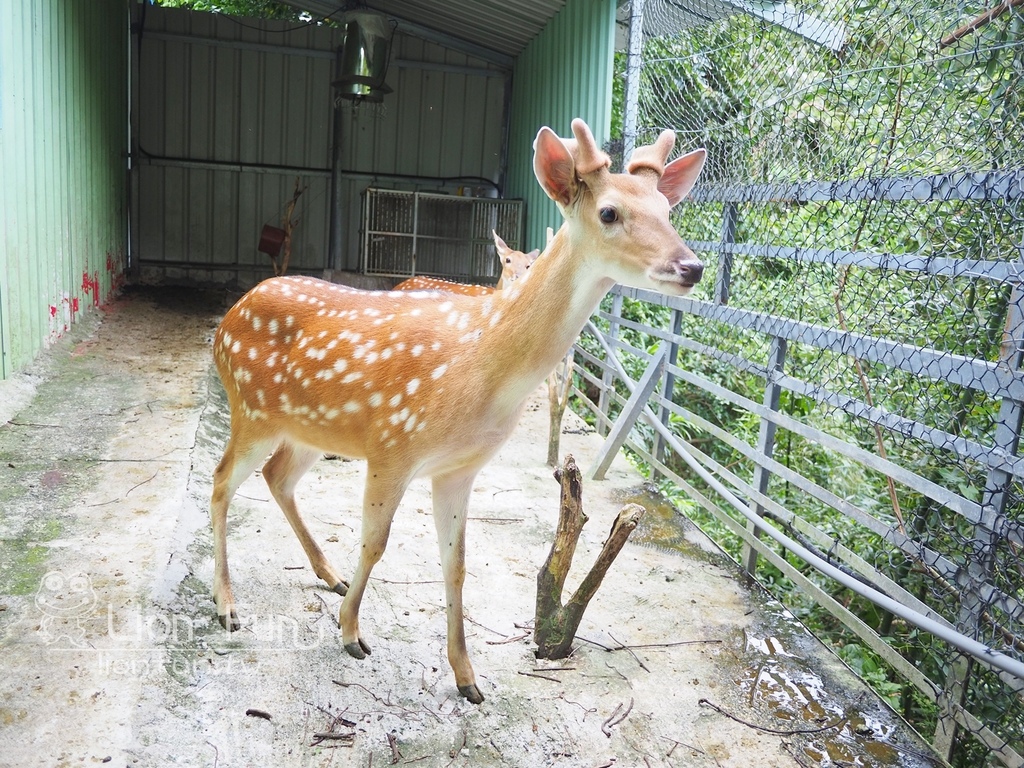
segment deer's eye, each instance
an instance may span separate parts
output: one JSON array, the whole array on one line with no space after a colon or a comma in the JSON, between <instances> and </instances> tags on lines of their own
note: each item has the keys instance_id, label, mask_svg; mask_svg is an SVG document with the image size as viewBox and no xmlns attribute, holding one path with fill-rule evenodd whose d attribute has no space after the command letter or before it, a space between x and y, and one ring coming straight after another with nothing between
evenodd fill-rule
<instances>
[{"instance_id":1,"label":"deer's eye","mask_svg":"<svg viewBox=\"0 0 1024 768\"><path fill-rule=\"evenodd\" d=\"M606 224L614 223L618 217L616 210L611 207L605 207L599 210L599 216L602 222Z\"/></svg>"}]
</instances>

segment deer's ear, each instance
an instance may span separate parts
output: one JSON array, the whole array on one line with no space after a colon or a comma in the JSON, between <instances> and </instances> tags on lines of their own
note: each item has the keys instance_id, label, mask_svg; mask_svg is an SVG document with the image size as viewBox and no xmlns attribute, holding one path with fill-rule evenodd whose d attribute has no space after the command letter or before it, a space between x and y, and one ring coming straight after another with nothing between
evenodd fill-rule
<instances>
[{"instance_id":1,"label":"deer's ear","mask_svg":"<svg viewBox=\"0 0 1024 768\"><path fill-rule=\"evenodd\" d=\"M576 177L574 160L569 150L558 136L549 127L541 127L534 144L534 169L536 177L547 195L557 203L566 207L573 201L576 191Z\"/></svg>"},{"instance_id":2,"label":"deer's ear","mask_svg":"<svg viewBox=\"0 0 1024 768\"><path fill-rule=\"evenodd\" d=\"M706 158L706 150L702 148L689 152L666 165L658 184L658 189L668 199L670 206L674 206L687 196L692 188L702 169Z\"/></svg>"},{"instance_id":3,"label":"deer's ear","mask_svg":"<svg viewBox=\"0 0 1024 768\"><path fill-rule=\"evenodd\" d=\"M531 263L539 257L540 253L540 249L535 249L526 254L530 262Z\"/></svg>"},{"instance_id":4,"label":"deer's ear","mask_svg":"<svg viewBox=\"0 0 1024 768\"><path fill-rule=\"evenodd\" d=\"M492 233L499 258L500 258L512 250L509 247L501 237L497 235L496 231L492 229Z\"/></svg>"}]
</instances>

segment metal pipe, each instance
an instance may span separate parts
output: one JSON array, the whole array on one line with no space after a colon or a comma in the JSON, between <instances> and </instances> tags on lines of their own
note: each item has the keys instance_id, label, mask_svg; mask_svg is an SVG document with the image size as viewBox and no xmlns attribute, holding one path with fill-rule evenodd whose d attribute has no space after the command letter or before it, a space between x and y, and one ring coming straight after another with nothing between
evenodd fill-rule
<instances>
[{"instance_id":1,"label":"metal pipe","mask_svg":"<svg viewBox=\"0 0 1024 768\"><path fill-rule=\"evenodd\" d=\"M332 113L332 124L331 179L329 212L328 265L331 269L338 270L342 269L342 235L343 231L341 186L343 177L340 166L342 133L341 124L343 112L341 105L341 98L336 91L333 95L334 101ZM341 54L340 47L338 53L339 61Z\"/></svg>"}]
</instances>

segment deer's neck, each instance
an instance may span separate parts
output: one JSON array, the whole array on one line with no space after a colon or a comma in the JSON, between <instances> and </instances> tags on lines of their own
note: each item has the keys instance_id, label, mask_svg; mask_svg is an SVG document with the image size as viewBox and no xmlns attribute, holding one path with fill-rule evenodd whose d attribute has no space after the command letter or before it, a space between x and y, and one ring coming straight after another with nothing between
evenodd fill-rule
<instances>
[{"instance_id":1,"label":"deer's neck","mask_svg":"<svg viewBox=\"0 0 1024 768\"><path fill-rule=\"evenodd\" d=\"M614 282L592 267L581 244L572 242L567 227L563 226L555 236L545 253L535 262L527 276L493 295L493 308L485 320L489 327L481 339L482 355L491 392L499 396L501 403L516 407L523 402L565 356L586 323Z\"/></svg>"}]
</instances>

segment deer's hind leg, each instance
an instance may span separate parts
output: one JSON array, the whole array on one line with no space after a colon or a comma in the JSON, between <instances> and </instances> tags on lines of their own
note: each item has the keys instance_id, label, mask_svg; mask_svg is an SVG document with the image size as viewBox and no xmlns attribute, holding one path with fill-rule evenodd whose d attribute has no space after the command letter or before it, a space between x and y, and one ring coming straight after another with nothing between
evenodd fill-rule
<instances>
[{"instance_id":1,"label":"deer's hind leg","mask_svg":"<svg viewBox=\"0 0 1024 768\"><path fill-rule=\"evenodd\" d=\"M299 513L295 502L294 493L297 482L323 453L314 449L286 442L280 446L263 468L263 475L273 496L281 508L304 550L316 575L338 594L345 595L348 587L328 561L306 526Z\"/></svg>"},{"instance_id":2,"label":"deer's hind leg","mask_svg":"<svg viewBox=\"0 0 1024 768\"><path fill-rule=\"evenodd\" d=\"M274 442L269 440L249 441L243 435L243 430L234 431L213 474L213 488L210 507L214 549L214 573L212 593L217 607L218 618L223 628L235 632L240 626L235 606L228 568L226 542L228 509L231 501L241 483L249 476L272 448Z\"/></svg>"}]
</instances>

